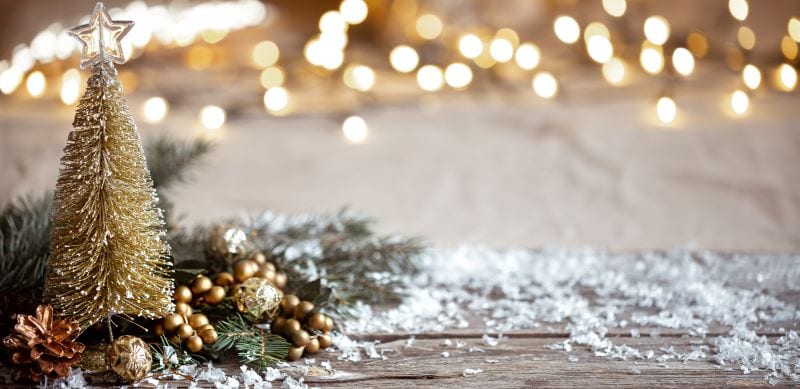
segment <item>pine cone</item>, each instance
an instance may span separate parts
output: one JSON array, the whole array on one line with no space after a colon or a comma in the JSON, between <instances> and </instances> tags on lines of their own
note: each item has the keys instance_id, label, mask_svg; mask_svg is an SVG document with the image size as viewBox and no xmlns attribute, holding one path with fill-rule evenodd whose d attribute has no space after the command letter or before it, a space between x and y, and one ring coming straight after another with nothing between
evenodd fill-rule
<instances>
[{"instance_id":1,"label":"pine cone","mask_svg":"<svg viewBox=\"0 0 800 389\"><path fill-rule=\"evenodd\" d=\"M73 340L79 335L79 325L71 319L54 319L52 306L39 305L36 310L36 316L26 315L16 315L17 322L11 335L4 338L3 342L13 353L12 357L15 373L15 380L30 380L38 383L44 375L52 379L68 375L71 367L81 362L81 354L86 346Z\"/></svg>"}]
</instances>

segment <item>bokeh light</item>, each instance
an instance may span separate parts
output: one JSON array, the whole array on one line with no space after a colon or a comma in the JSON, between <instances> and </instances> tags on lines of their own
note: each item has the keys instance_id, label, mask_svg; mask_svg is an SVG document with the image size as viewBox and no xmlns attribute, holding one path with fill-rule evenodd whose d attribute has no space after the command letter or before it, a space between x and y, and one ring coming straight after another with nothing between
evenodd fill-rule
<instances>
[{"instance_id":1,"label":"bokeh light","mask_svg":"<svg viewBox=\"0 0 800 389\"><path fill-rule=\"evenodd\" d=\"M673 67L677 73L683 76L687 76L691 75L694 70L695 66L695 60L692 54L689 50L685 48L680 47L673 50L672 61Z\"/></svg>"},{"instance_id":2,"label":"bokeh light","mask_svg":"<svg viewBox=\"0 0 800 389\"><path fill-rule=\"evenodd\" d=\"M202 108L199 116L201 123L206 129L211 130L216 130L220 128L224 125L226 119L226 115L225 111L221 108L213 105L209 105Z\"/></svg>"},{"instance_id":3,"label":"bokeh light","mask_svg":"<svg viewBox=\"0 0 800 389\"><path fill-rule=\"evenodd\" d=\"M781 51L784 57L788 60L793 60L797 57L798 53L798 44L789 36L787 35L782 38L781 43Z\"/></svg>"},{"instance_id":4,"label":"bokeh light","mask_svg":"<svg viewBox=\"0 0 800 389\"><path fill-rule=\"evenodd\" d=\"M496 38L491 42L490 47L490 53L493 59L494 59L498 62L503 63L510 61L514 55L514 48L512 43L508 40L504 38Z\"/></svg>"},{"instance_id":5,"label":"bokeh light","mask_svg":"<svg viewBox=\"0 0 800 389\"><path fill-rule=\"evenodd\" d=\"M750 89L754 90L758 88L761 84L762 76L760 70L755 66L751 64L747 64L744 68L742 72L742 78L745 85Z\"/></svg>"},{"instance_id":6,"label":"bokeh light","mask_svg":"<svg viewBox=\"0 0 800 389\"><path fill-rule=\"evenodd\" d=\"M687 35L686 43L688 48L696 58L703 58L707 55L709 46L708 41L706 37L703 33L697 32L692 32Z\"/></svg>"},{"instance_id":7,"label":"bokeh light","mask_svg":"<svg viewBox=\"0 0 800 389\"><path fill-rule=\"evenodd\" d=\"M617 57L613 57L607 62L603 64L602 69L602 73L605 80L609 83L613 85L620 85L624 81L625 75L625 64L623 60Z\"/></svg>"},{"instance_id":8,"label":"bokeh light","mask_svg":"<svg viewBox=\"0 0 800 389\"><path fill-rule=\"evenodd\" d=\"M444 74L445 80L448 85L453 88L460 89L464 88L470 84L473 78L472 70L466 64L460 63L453 63L448 65Z\"/></svg>"},{"instance_id":9,"label":"bokeh light","mask_svg":"<svg viewBox=\"0 0 800 389\"><path fill-rule=\"evenodd\" d=\"M640 63L642 67L647 73L652 75L660 73L664 66L664 58L660 47L655 47L644 45L640 54Z\"/></svg>"},{"instance_id":10,"label":"bokeh light","mask_svg":"<svg viewBox=\"0 0 800 389\"><path fill-rule=\"evenodd\" d=\"M610 40L611 37L609 29L603 23L597 22L590 22L584 30L583 38L584 36L584 41L588 41L592 37L597 36L601 36L606 38Z\"/></svg>"},{"instance_id":11,"label":"bokeh light","mask_svg":"<svg viewBox=\"0 0 800 389\"><path fill-rule=\"evenodd\" d=\"M255 46L252 52L252 59L256 65L262 68L266 68L275 64L279 58L279 48L273 41L262 41Z\"/></svg>"},{"instance_id":12,"label":"bokeh light","mask_svg":"<svg viewBox=\"0 0 800 389\"><path fill-rule=\"evenodd\" d=\"M586 44L587 51L591 59L601 64L609 61L612 57L614 53L612 44L607 38L601 35L596 35L589 38Z\"/></svg>"},{"instance_id":13,"label":"bokeh light","mask_svg":"<svg viewBox=\"0 0 800 389\"><path fill-rule=\"evenodd\" d=\"M362 23L368 17L368 7L364 0L344 0L340 5L339 11L345 21L349 24L353 25Z\"/></svg>"},{"instance_id":14,"label":"bokeh light","mask_svg":"<svg viewBox=\"0 0 800 389\"><path fill-rule=\"evenodd\" d=\"M624 15L626 10L626 0L602 0L602 5L606 13L612 16L616 17L620 17Z\"/></svg>"},{"instance_id":15,"label":"bokeh light","mask_svg":"<svg viewBox=\"0 0 800 389\"><path fill-rule=\"evenodd\" d=\"M535 93L539 96L543 98L550 99L556 96L558 92L558 82L552 74L548 72L538 72L534 77L532 81L532 87Z\"/></svg>"},{"instance_id":16,"label":"bokeh light","mask_svg":"<svg viewBox=\"0 0 800 389\"><path fill-rule=\"evenodd\" d=\"M46 90L47 83L44 74L40 71L37 70L29 74L26 80L26 88L29 94L33 97L37 98L43 95Z\"/></svg>"},{"instance_id":17,"label":"bokeh light","mask_svg":"<svg viewBox=\"0 0 800 389\"><path fill-rule=\"evenodd\" d=\"M752 50L756 43L756 39L755 34L751 28L745 26L741 26L737 32L737 38L738 42L743 49L748 50Z\"/></svg>"},{"instance_id":18,"label":"bokeh light","mask_svg":"<svg viewBox=\"0 0 800 389\"><path fill-rule=\"evenodd\" d=\"M344 84L353 89L364 92L371 90L375 82L375 73L370 67L362 65L352 65L346 69L343 75Z\"/></svg>"},{"instance_id":19,"label":"bokeh light","mask_svg":"<svg viewBox=\"0 0 800 389\"><path fill-rule=\"evenodd\" d=\"M644 25L644 33L647 40L656 45L663 45L668 40L670 33L670 27L668 22L663 16L651 16L646 19Z\"/></svg>"},{"instance_id":20,"label":"bokeh light","mask_svg":"<svg viewBox=\"0 0 800 389\"><path fill-rule=\"evenodd\" d=\"M748 111L749 107L749 98L746 92L740 90L736 90L731 94L730 99L730 105L732 112L738 115L743 115Z\"/></svg>"},{"instance_id":21,"label":"bokeh light","mask_svg":"<svg viewBox=\"0 0 800 389\"><path fill-rule=\"evenodd\" d=\"M576 20L569 16L563 15L556 18L554 22L554 31L558 39L563 42L569 44L576 43L580 36L580 27Z\"/></svg>"},{"instance_id":22,"label":"bokeh light","mask_svg":"<svg viewBox=\"0 0 800 389\"><path fill-rule=\"evenodd\" d=\"M787 30L790 37L796 42L800 43L800 18L792 17L789 21L787 26Z\"/></svg>"},{"instance_id":23,"label":"bokeh light","mask_svg":"<svg viewBox=\"0 0 800 389\"><path fill-rule=\"evenodd\" d=\"M60 94L60 98L63 103L67 105L71 105L76 102L79 96L81 79L79 71L73 68L68 70L63 74Z\"/></svg>"},{"instance_id":24,"label":"bokeh light","mask_svg":"<svg viewBox=\"0 0 800 389\"><path fill-rule=\"evenodd\" d=\"M516 49L515 60L519 67L525 70L531 70L536 68L540 62L541 58L541 52L538 46L532 43L523 43Z\"/></svg>"},{"instance_id":25,"label":"bokeh light","mask_svg":"<svg viewBox=\"0 0 800 389\"><path fill-rule=\"evenodd\" d=\"M438 66L432 65L425 65L418 70L417 75L417 81L419 85L423 90L431 92L441 89L444 83L444 78L442 70Z\"/></svg>"},{"instance_id":26,"label":"bokeh light","mask_svg":"<svg viewBox=\"0 0 800 389\"><path fill-rule=\"evenodd\" d=\"M431 40L437 38L442 32L443 24L440 18L435 15L431 14L424 14L417 19L416 24L416 30L419 36L424 39Z\"/></svg>"},{"instance_id":27,"label":"bokeh light","mask_svg":"<svg viewBox=\"0 0 800 389\"><path fill-rule=\"evenodd\" d=\"M366 122L360 116L350 116L343 121L342 128L343 134L348 141L355 144L360 144L366 141L368 134L368 128Z\"/></svg>"},{"instance_id":28,"label":"bokeh light","mask_svg":"<svg viewBox=\"0 0 800 389\"><path fill-rule=\"evenodd\" d=\"M795 68L788 64L785 63L778 66L776 70L775 84L778 89L788 92L794 90L797 84L798 78L797 72Z\"/></svg>"},{"instance_id":29,"label":"bokeh light","mask_svg":"<svg viewBox=\"0 0 800 389\"><path fill-rule=\"evenodd\" d=\"M328 11L323 14L320 18L319 23L319 30L323 33L340 33L348 30L348 24L345 20L341 13L337 11Z\"/></svg>"},{"instance_id":30,"label":"bokeh light","mask_svg":"<svg viewBox=\"0 0 800 389\"><path fill-rule=\"evenodd\" d=\"M265 69L261 72L260 77L260 83L264 89L268 89L274 87L283 85L285 78L285 71L281 67L277 66L273 66Z\"/></svg>"},{"instance_id":31,"label":"bokeh light","mask_svg":"<svg viewBox=\"0 0 800 389\"><path fill-rule=\"evenodd\" d=\"M156 124L161 122L165 118L168 111L168 103L164 98L160 97L151 97L144 102L143 109L144 117L145 121L152 124Z\"/></svg>"},{"instance_id":32,"label":"bokeh light","mask_svg":"<svg viewBox=\"0 0 800 389\"><path fill-rule=\"evenodd\" d=\"M289 101L289 93L285 88L281 87L273 87L266 91L263 98L263 102L267 110L273 113L280 113L288 107Z\"/></svg>"},{"instance_id":33,"label":"bokeh light","mask_svg":"<svg viewBox=\"0 0 800 389\"><path fill-rule=\"evenodd\" d=\"M749 12L749 6L746 0L729 0L728 6L731 14L734 18L740 21L744 21L747 17Z\"/></svg>"},{"instance_id":34,"label":"bokeh light","mask_svg":"<svg viewBox=\"0 0 800 389\"><path fill-rule=\"evenodd\" d=\"M417 66L419 62L419 57L416 51L408 45L400 45L393 49L390 54L390 64L397 72L406 73L413 71Z\"/></svg>"},{"instance_id":35,"label":"bokeh light","mask_svg":"<svg viewBox=\"0 0 800 389\"><path fill-rule=\"evenodd\" d=\"M673 122L677 115L677 106L675 102L671 97L664 96L659 98L656 105L656 113L658 118L661 122L665 124L669 124Z\"/></svg>"},{"instance_id":36,"label":"bokeh light","mask_svg":"<svg viewBox=\"0 0 800 389\"><path fill-rule=\"evenodd\" d=\"M483 44L480 38L473 34L466 34L460 38L458 44L459 52L465 57L470 59L474 59L478 57L483 51Z\"/></svg>"}]
</instances>

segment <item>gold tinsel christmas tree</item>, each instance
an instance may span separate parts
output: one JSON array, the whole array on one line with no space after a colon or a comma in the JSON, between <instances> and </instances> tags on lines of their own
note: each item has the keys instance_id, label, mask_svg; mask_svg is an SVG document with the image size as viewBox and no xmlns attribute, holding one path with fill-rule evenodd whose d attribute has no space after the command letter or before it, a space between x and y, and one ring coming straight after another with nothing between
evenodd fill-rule
<instances>
[{"instance_id":1,"label":"gold tinsel christmas tree","mask_svg":"<svg viewBox=\"0 0 800 389\"><path fill-rule=\"evenodd\" d=\"M163 217L146 163L140 138L126 102L113 62L124 63L120 40L132 26L132 22L112 21L102 4L98 2L89 24L78 26L69 31L83 43L80 67L92 69L86 91L79 104L64 153L55 193L52 221L51 255L48 261L49 270L43 298L64 315L73 317L84 330L89 325L115 314L125 314L159 318L172 310L173 282L171 276L170 248L166 242Z\"/></svg>"}]
</instances>

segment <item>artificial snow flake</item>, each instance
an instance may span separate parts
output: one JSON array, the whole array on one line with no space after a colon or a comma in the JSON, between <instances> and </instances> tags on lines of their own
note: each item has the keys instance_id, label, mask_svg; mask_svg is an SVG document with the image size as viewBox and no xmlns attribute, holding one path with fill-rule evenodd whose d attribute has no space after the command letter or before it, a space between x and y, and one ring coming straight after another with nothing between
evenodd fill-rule
<instances>
[{"instance_id":1,"label":"artificial snow flake","mask_svg":"<svg viewBox=\"0 0 800 389\"><path fill-rule=\"evenodd\" d=\"M476 375L483 372L483 370L478 368L477 369L467 368L463 370L463 377L468 377Z\"/></svg>"},{"instance_id":2,"label":"artificial snow flake","mask_svg":"<svg viewBox=\"0 0 800 389\"><path fill-rule=\"evenodd\" d=\"M445 351L441 353L441 356L445 358L449 358L450 354L449 352Z\"/></svg>"}]
</instances>

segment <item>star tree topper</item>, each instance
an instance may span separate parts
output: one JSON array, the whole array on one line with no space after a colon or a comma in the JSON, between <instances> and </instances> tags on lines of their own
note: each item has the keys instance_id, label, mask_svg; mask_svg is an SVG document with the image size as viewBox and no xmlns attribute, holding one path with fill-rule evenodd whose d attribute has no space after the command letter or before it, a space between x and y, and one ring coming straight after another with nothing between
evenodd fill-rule
<instances>
[{"instance_id":1,"label":"star tree topper","mask_svg":"<svg viewBox=\"0 0 800 389\"><path fill-rule=\"evenodd\" d=\"M95 7L89 23L71 28L68 33L78 39L82 45L81 59L80 66L84 69L106 61L112 61L119 64L125 63L125 59L121 43L122 38L129 32L133 25L134 21L113 21L102 3L98 2Z\"/></svg>"}]
</instances>

